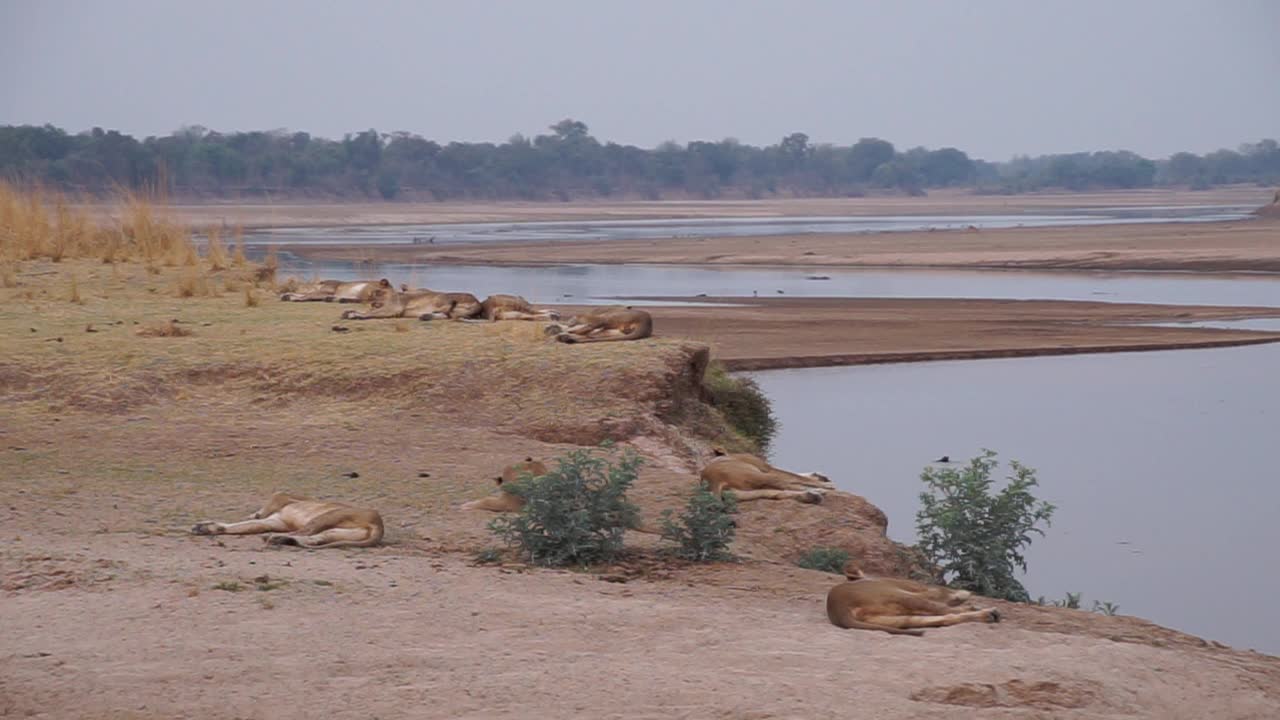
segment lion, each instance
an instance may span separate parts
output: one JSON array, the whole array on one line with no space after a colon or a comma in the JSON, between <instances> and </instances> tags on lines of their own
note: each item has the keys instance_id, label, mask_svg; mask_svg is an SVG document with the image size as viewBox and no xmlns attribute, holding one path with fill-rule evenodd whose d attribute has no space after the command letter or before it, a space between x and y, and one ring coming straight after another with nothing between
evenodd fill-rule
<instances>
[{"instance_id":1,"label":"lion","mask_svg":"<svg viewBox=\"0 0 1280 720\"><path fill-rule=\"evenodd\" d=\"M503 294L489 295L483 302L479 317L487 321L509 320L559 320L560 316L557 311L549 309L536 309L522 296Z\"/></svg>"},{"instance_id":2,"label":"lion","mask_svg":"<svg viewBox=\"0 0 1280 720\"><path fill-rule=\"evenodd\" d=\"M915 628L941 627L968 622L1000 622L1001 616L997 609L961 610L899 586L896 582L884 579L859 579L838 584L828 592L826 606L828 618L832 624L845 629L877 630L893 634L920 636L924 631Z\"/></svg>"},{"instance_id":3,"label":"lion","mask_svg":"<svg viewBox=\"0 0 1280 720\"><path fill-rule=\"evenodd\" d=\"M653 326L652 317L648 312L629 308L611 308L592 312L570 318L563 327L559 325L548 326L545 330L546 334L555 336L558 341L572 344L577 343L635 340L652 336Z\"/></svg>"},{"instance_id":4,"label":"lion","mask_svg":"<svg viewBox=\"0 0 1280 720\"><path fill-rule=\"evenodd\" d=\"M371 309L367 311L347 310L342 313L341 318L357 320L413 317L422 320L429 320L437 318L448 318L458 302L445 294L432 291L401 292L396 290L385 277L377 283L369 302Z\"/></svg>"},{"instance_id":5,"label":"lion","mask_svg":"<svg viewBox=\"0 0 1280 720\"><path fill-rule=\"evenodd\" d=\"M549 470L543 462L527 457L524 461L509 465L494 479L499 491L497 494L464 503L460 508L464 510L484 510L496 512L517 512L525 505L525 498L503 489L503 485L512 483L525 477L536 478L547 474Z\"/></svg>"},{"instance_id":6,"label":"lion","mask_svg":"<svg viewBox=\"0 0 1280 720\"><path fill-rule=\"evenodd\" d=\"M965 590L958 590L942 586L926 584L903 578L868 576L852 561L848 561L843 568L843 572L848 581L867 580L873 580L890 585L920 597L954 607L962 605L972 597L972 592Z\"/></svg>"},{"instance_id":7,"label":"lion","mask_svg":"<svg viewBox=\"0 0 1280 720\"><path fill-rule=\"evenodd\" d=\"M472 319L482 315L482 304L474 294L462 292L442 292L424 288L410 289L407 283L402 283L400 287L402 293L434 293L442 296L453 303L447 315L451 319Z\"/></svg>"},{"instance_id":8,"label":"lion","mask_svg":"<svg viewBox=\"0 0 1280 720\"><path fill-rule=\"evenodd\" d=\"M310 301L322 301L346 303L368 303L378 285L377 281L354 281L322 280L314 283L304 285L297 291L284 293L279 297L283 301L305 302Z\"/></svg>"},{"instance_id":9,"label":"lion","mask_svg":"<svg viewBox=\"0 0 1280 720\"><path fill-rule=\"evenodd\" d=\"M263 540L274 545L295 545L312 548L337 547L365 547L378 544L383 537L384 529L382 518L376 510L354 507L340 502L315 500L282 492L275 492L261 509L251 515L251 520L226 524L212 521L198 523L192 527L191 533L201 535L244 534L270 533Z\"/></svg>"},{"instance_id":10,"label":"lion","mask_svg":"<svg viewBox=\"0 0 1280 720\"><path fill-rule=\"evenodd\" d=\"M828 478L818 473L798 474L776 468L757 456L746 454L729 454L719 447L713 449L716 455L701 469L700 478L715 495L721 495L724 490L732 490L739 501L762 499L793 499L806 503L821 503L824 493L835 487Z\"/></svg>"}]
</instances>

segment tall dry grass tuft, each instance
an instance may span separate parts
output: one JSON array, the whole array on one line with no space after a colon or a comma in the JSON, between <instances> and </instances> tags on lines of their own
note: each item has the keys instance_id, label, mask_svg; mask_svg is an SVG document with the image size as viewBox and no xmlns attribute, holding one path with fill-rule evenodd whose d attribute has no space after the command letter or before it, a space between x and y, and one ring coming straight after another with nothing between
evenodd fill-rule
<instances>
[{"instance_id":1,"label":"tall dry grass tuft","mask_svg":"<svg viewBox=\"0 0 1280 720\"><path fill-rule=\"evenodd\" d=\"M252 287L246 286L244 290L244 305L247 307L258 307L260 303L260 300Z\"/></svg>"},{"instance_id":2,"label":"tall dry grass tuft","mask_svg":"<svg viewBox=\"0 0 1280 720\"><path fill-rule=\"evenodd\" d=\"M221 240L219 227L212 226L207 229L207 237L206 260L211 271L219 271L227 269L229 265L229 260L225 249Z\"/></svg>"},{"instance_id":3,"label":"tall dry grass tuft","mask_svg":"<svg viewBox=\"0 0 1280 720\"><path fill-rule=\"evenodd\" d=\"M84 305L84 301L79 290L78 279L73 273L70 279L70 289L68 298L71 303Z\"/></svg>"},{"instance_id":4,"label":"tall dry grass tuft","mask_svg":"<svg viewBox=\"0 0 1280 720\"><path fill-rule=\"evenodd\" d=\"M244 230L242 226L237 224L233 229L233 235L235 246L235 250L232 258L232 262L235 267L242 267L248 264L247 258L244 253Z\"/></svg>"},{"instance_id":5,"label":"tall dry grass tuft","mask_svg":"<svg viewBox=\"0 0 1280 720\"><path fill-rule=\"evenodd\" d=\"M13 288L18 286L17 272L14 264L8 261L0 262L0 286L7 288Z\"/></svg>"},{"instance_id":6,"label":"tall dry grass tuft","mask_svg":"<svg viewBox=\"0 0 1280 720\"><path fill-rule=\"evenodd\" d=\"M207 277L192 270L188 270L177 280L174 286L174 294L180 298L207 297L215 294L213 285Z\"/></svg>"}]
</instances>

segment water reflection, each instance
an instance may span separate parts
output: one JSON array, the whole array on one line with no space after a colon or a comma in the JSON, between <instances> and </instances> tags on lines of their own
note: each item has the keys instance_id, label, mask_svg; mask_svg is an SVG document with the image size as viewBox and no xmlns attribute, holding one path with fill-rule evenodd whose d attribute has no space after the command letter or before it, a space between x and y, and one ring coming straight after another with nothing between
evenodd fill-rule
<instances>
[{"instance_id":1,"label":"water reflection","mask_svg":"<svg viewBox=\"0 0 1280 720\"><path fill-rule=\"evenodd\" d=\"M986 446L1039 470L1040 496L1059 506L1052 529L1029 550L1029 592L1060 599L1068 590L1120 604L1121 611L1239 647L1280 654L1280 624L1263 622L1280 594L1280 575L1270 571L1280 539L1280 484L1276 480L1276 426L1280 395L1273 368L1280 366L1280 347L1270 345L1227 349L755 372L783 424L771 458L783 467L823 468L843 488L863 495L887 512L891 538L912 542L922 467L942 455L967 459Z\"/></svg>"}]
</instances>

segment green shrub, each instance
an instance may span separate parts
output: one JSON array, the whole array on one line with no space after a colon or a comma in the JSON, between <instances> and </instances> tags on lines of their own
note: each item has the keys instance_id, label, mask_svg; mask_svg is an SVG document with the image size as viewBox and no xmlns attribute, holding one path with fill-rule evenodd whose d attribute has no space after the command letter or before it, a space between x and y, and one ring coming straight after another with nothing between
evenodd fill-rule
<instances>
[{"instance_id":1,"label":"green shrub","mask_svg":"<svg viewBox=\"0 0 1280 720\"><path fill-rule=\"evenodd\" d=\"M755 443L761 454L766 452L777 431L777 425L770 402L753 379L729 374L720 363L713 362L707 368L703 383L708 393L712 405L719 409L731 426L740 434Z\"/></svg>"},{"instance_id":2,"label":"green shrub","mask_svg":"<svg viewBox=\"0 0 1280 720\"><path fill-rule=\"evenodd\" d=\"M677 522L672 519L672 510L663 511L662 538L676 542L680 547L676 552L680 557L699 562L706 562L731 559L733 555L727 551L734 537L736 524L731 516L737 512L737 502L732 492L726 491L718 498L703 481L690 498L683 513L679 517Z\"/></svg>"},{"instance_id":3,"label":"green shrub","mask_svg":"<svg viewBox=\"0 0 1280 720\"><path fill-rule=\"evenodd\" d=\"M490 530L519 551L530 563L549 566L576 564L583 565L611 560L622 550L624 532L639 525L638 509L626 499L626 492L636 478L641 461L635 453L628 450L614 461L587 451L571 451L556 460L558 467L540 477L526 477L504 485L503 490L523 497L526 503L518 514L497 518L489 523Z\"/></svg>"},{"instance_id":4,"label":"green shrub","mask_svg":"<svg viewBox=\"0 0 1280 720\"><path fill-rule=\"evenodd\" d=\"M842 549L830 547L815 547L810 550L799 559L796 564L803 568L839 574L843 574L845 565L850 559L849 553Z\"/></svg>"},{"instance_id":5,"label":"green shrub","mask_svg":"<svg viewBox=\"0 0 1280 720\"><path fill-rule=\"evenodd\" d=\"M1030 600L1025 588L1014 576L1015 568L1027 569L1022 552L1032 541L1031 533L1044 534L1039 524L1049 525L1055 506L1037 500L1030 492L1037 484L1034 470L1015 461L1010 464L1014 474L1003 489L993 495L991 474L997 464L995 452L986 450L962 469L927 467L920 476L927 489L920 494L921 507L916 517L919 546L931 562L938 567L947 585L986 596L1025 602Z\"/></svg>"},{"instance_id":6,"label":"green shrub","mask_svg":"<svg viewBox=\"0 0 1280 720\"><path fill-rule=\"evenodd\" d=\"M1074 609L1081 609L1082 593L1067 592L1063 600L1048 601L1043 595L1033 602L1037 605ZM1108 601L1100 601L1094 600L1089 611L1109 616L1118 615L1119 605Z\"/></svg>"}]
</instances>

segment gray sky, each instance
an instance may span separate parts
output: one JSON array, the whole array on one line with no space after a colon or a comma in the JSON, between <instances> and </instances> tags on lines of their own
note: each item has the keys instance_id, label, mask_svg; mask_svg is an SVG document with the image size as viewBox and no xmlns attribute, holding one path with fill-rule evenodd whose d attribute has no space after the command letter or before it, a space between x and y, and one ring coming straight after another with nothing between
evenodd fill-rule
<instances>
[{"instance_id":1,"label":"gray sky","mask_svg":"<svg viewBox=\"0 0 1280 720\"><path fill-rule=\"evenodd\" d=\"M77 132L95 125L140 135L163 134L192 123L223 131L288 128L334 138L359 129L406 130L437 140L504 140L514 133L536 134L564 116L583 120L597 138L650 147L663 141L732 138L766 145L793 131L807 132L814 142L851 143L864 136L880 136L900 147L954 145L980 158L1100 149L1127 149L1158 158L1179 150L1206 151L1280 135L1280 0L1147 0L791 1L651 0L632 2L559 0L430 2L270 0L187 2L0 0L0 124L48 122Z\"/></svg>"}]
</instances>

